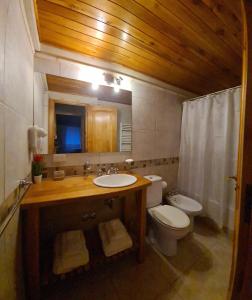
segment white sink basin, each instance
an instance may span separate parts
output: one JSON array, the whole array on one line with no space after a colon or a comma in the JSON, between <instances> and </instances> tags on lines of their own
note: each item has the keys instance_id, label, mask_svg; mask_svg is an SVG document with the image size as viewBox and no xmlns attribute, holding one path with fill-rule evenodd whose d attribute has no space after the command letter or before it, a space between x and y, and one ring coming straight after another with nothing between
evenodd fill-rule
<instances>
[{"instance_id":1,"label":"white sink basin","mask_svg":"<svg viewBox=\"0 0 252 300\"><path fill-rule=\"evenodd\" d=\"M126 174L113 174L111 175L106 175L100 176L94 179L93 178L93 183L98 186L103 187L123 187L128 186L134 184L137 180L138 179L134 176Z\"/></svg>"}]
</instances>

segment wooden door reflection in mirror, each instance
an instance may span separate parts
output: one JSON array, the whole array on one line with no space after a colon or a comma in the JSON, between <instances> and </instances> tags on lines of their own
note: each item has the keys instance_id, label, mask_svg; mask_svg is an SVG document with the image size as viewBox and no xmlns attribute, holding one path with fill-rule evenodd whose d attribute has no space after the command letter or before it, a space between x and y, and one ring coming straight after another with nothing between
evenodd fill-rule
<instances>
[{"instance_id":1,"label":"wooden door reflection in mirror","mask_svg":"<svg viewBox=\"0 0 252 300\"><path fill-rule=\"evenodd\" d=\"M117 152L117 109L113 107L93 106L88 106L87 109L87 152Z\"/></svg>"},{"instance_id":2,"label":"wooden door reflection in mirror","mask_svg":"<svg viewBox=\"0 0 252 300\"><path fill-rule=\"evenodd\" d=\"M118 139L117 134L117 125L118 121L117 116L117 109L114 107L95 105L77 105L59 101L50 99L49 103L49 153L70 153L93 152L116 152L117 150Z\"/></svg>"}]
</instances>

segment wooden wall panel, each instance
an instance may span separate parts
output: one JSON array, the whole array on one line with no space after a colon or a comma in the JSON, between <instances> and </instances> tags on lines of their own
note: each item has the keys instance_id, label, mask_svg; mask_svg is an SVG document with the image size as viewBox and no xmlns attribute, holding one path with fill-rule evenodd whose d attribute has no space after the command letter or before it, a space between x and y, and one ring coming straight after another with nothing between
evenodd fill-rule
<instances>
[{"instance_id":1,"label":"wooden wall panel","mask_svg":"<svg viewBox=\"0 0 252 300\"><path fill-rule=\"evenodd\" d=\"M241 21L239 9L235 0L147 0L35 0L38 17L38 27L41 42L114 62L151 76L163 81L196 93L202 94L226 88L240 84L241 62Z\"/></svg>"}]
</instances>

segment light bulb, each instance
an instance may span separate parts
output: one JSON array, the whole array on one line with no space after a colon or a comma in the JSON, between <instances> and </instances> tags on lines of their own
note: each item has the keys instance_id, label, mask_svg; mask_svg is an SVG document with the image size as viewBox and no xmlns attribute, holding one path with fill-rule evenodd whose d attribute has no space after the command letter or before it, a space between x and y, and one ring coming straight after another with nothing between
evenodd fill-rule
<instances>
[{"instance_id":1,"label":"light bulb","mask_svg":"<svg viewBox=\"0 0 252 300\"><path fill-rule=\"evenodd\" d=\"M94 90L98 90L99 86L97 83L92 83L92 89Z\"/></svg>"},{"instance_id":2,"label":"light bulb","mask_svg":"<svg viewBox=\"0 0 252 300\"><path fill-rule=\"evenodd\" d=\"M120 89L119 85L116 84L114 87L114 92L117 93L121 90Z\"/></svg>"}]
</instances>

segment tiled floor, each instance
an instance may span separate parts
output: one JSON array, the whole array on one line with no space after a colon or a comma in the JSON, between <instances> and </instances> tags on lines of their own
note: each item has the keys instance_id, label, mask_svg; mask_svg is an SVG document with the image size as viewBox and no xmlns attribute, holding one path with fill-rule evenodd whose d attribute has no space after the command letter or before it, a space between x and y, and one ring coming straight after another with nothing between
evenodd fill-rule
<instances>
[{"instance_id":1,"label":"tiled floor","mask_svg":"<svg viewBox=\"0 0 252 300\"><path fill-rule=\"evenodd\" d=\"M86 274L80 278L60 282L52 288L44 291L44 299L49 300L88 300L135 300L139 299L144 300L218 300L224 300L228 285L231 262L232 243L223 233L219 233L215 230L201 217L195 224L195 232L191 235L180 241L177 256L172 258L167 258L162 255L154 248L147 244L146 261L142 264L137 264L134 255L122 258L122 260L91 273Z\"/></svg>"}]
</instances>

